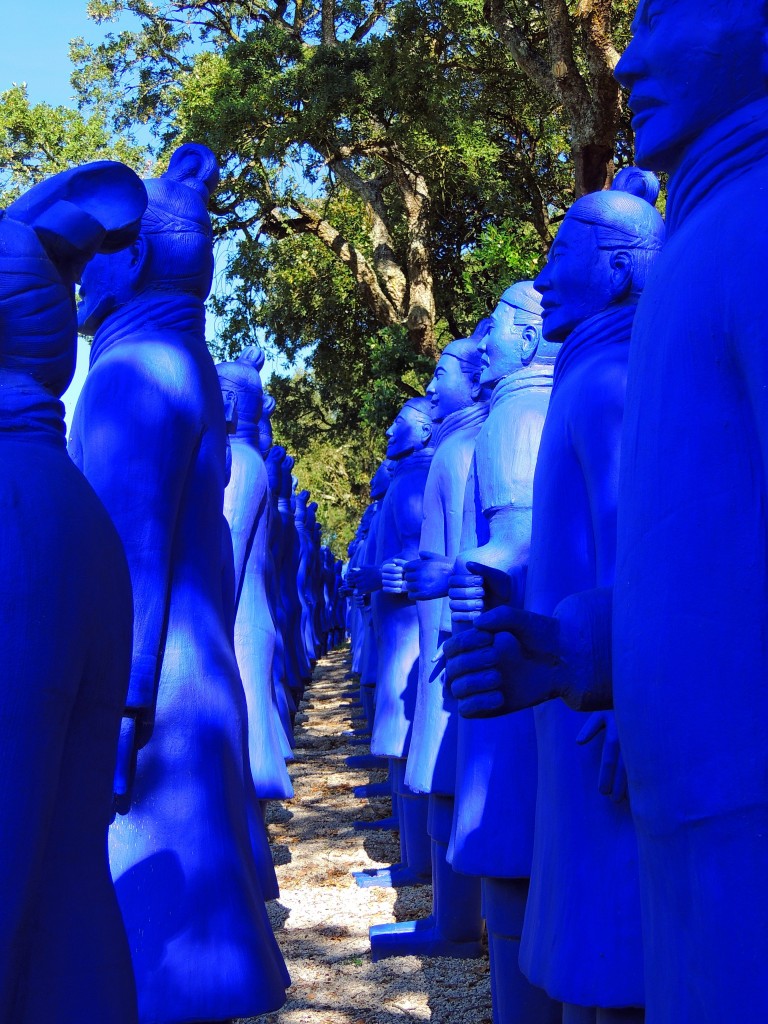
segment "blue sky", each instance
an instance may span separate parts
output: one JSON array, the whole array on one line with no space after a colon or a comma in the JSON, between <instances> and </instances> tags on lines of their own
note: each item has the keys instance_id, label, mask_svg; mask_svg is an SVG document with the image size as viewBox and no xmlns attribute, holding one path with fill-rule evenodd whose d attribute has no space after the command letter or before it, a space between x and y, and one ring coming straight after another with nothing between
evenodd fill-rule
<instances>
[{"instance_id":1,"label":"blue sky","mask_svg":"<svg viewBox=\"0 0 768 1024\"><path fill-rule=\"evenodd\" d=\"M68 54L69 41L78 35L96 41L104 30L87 19L84 0L12 0L4 6L0 36L0 90L8 88L12 82L27 82L32 102L47 102L54 105L72 103L72 91L69 81L71 70Z\"/></svg>"}]
</instances>

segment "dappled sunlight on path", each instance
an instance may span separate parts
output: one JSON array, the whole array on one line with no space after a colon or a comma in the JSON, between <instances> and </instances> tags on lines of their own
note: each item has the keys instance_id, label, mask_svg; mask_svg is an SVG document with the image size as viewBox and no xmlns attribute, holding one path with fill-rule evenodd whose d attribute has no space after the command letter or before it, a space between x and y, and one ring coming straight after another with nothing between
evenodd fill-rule
<instances>
[{"instance_id":1,"label":"dappled sunlight on path","mask_svg":"<svg viewBox=\"0 0 768 1024\"><path fill-rule=\"evenodd\" d=\"M432 906L429 885L395 890L357 887L351 871L387 865L400 859L397 833L390 831L359 832L354 829L355 820L386 817L390 800L360 801L353 796L353 786L384 779L384 773L351 770L343 759L367 749L350 745L342 733L351 726L352 707L346 691L347 651L341 649L321 660L296 720L296 761L289 766L295 787L294 801L269 804L267 819L281 893L280 900L269 905L270 917L293 980L284 1009L251 1020L260 1024L400 1024L404 1021L431 1021L435 1024L491 1024L488 960L470 961L408 957L371 963L368 930L370 924L427 916Z\"/></svg>"}]
</instances>

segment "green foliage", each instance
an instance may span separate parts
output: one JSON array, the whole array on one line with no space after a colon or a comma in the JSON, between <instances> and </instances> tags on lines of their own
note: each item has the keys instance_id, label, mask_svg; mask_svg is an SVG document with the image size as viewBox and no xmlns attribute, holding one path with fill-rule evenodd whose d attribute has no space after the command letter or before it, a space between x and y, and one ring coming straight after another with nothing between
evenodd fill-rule
<instances>
[{"instance_id":1,"label":"green foliage","mask_svg":"<svg viewBox=\"0 0 768 1024\"><path fill-rule=\"evenodd\" d=\"M143 149L127 140L114 137L108 128L105 114L97 109L88 116L63 106L30 103L26 85L15 85L0 94L0 205L6 205L42 178L75 165L94 160L107 159L120 160L141 172L147 169L147 157Z\"/></svg>"}]
</instances>

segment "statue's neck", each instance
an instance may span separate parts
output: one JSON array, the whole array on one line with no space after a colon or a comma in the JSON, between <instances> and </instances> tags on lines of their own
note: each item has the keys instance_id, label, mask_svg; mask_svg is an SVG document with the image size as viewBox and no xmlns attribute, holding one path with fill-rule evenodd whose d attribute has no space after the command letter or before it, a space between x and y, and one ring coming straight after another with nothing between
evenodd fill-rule
<instances>
[{"instance_id":1,"label":"statue's neck","mask_svg":"<svg viewBox=\"0 0 768 1024\"><path fill-rule=\"evenodd\" d=\"M43 443L66 450L64 418L64 407L61 401L49 392L29 375L15 371L0 369L0 437Z\"/></svg>"},{"instance_id":2,"label":"statue's neck","mask_svg":"<svg viewBox=\"0 0 768 1024\"><path fill-rule=\"evenodd\" d=\"M159 333L169 337L183 338L186 345L191 339L204 344L205 324L205 306L202 300L191 294L147 291L139 295L109 315L96 331L91 348L90 362L91 366L109 349L124 340L140 340L144 336L156 337Z\"/></svg>"}]
</instances>

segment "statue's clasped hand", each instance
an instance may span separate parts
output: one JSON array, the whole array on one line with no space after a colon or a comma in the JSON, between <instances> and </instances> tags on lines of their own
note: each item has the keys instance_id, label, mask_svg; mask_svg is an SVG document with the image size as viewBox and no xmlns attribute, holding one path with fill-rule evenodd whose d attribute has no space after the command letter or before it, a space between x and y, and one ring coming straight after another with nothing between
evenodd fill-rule
<instances>
[{"instance_id":1,"label":"statue's clasped hand","mask_svg":"<svg viewBox=\"0 0 768 1024\"><path fill-rule=\"evenodd\" d=\"M454 636L441 649L446 662L446 681L453 695L459 702L460 713L467 718L492 717L534 706L557 695L562 666L559 654L559 626L557 620L508 606L492 610L477 618L472 629Z\"/></svg>"},{"instance_id":2,"label":"statue's clasped hand","mask_svg":"<svg viewBox=\"0 0 768 1024\"><path fill-rule=\"evenodd\" d=\"M453 568L453 561L445 556L429 551L420 552L419 558L406 562L403 569L406 590L411 600L432 600L448 596L449 592L449 583Z\"/></svg>"}]
</instances>

